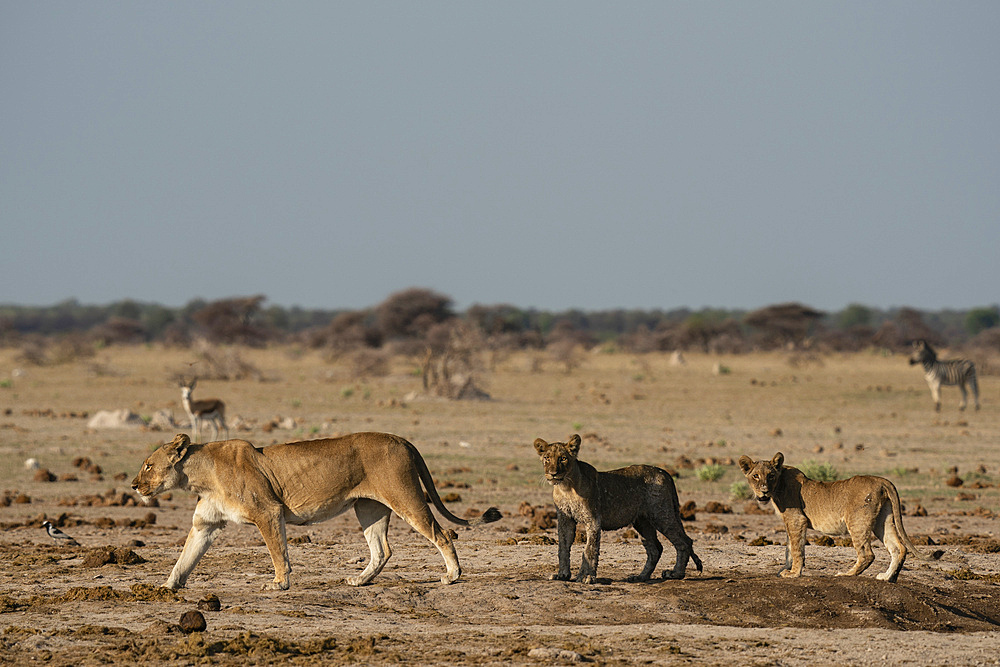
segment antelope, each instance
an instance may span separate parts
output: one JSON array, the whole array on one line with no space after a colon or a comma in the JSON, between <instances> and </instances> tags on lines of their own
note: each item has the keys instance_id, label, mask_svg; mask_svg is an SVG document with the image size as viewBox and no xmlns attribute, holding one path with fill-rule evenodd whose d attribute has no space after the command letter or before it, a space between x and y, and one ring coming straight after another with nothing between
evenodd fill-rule
<instances>
[{"instance_id":1,"label":"antelope","mask_svg":"<svg viewBox=\"0 0 1000 667\"><path fill-rule=\"evenodd\" d=\"M208 421L212 424L214 431L213 437L217 439L220 431L219 423L225 430L227 440L229 433L225 417L225 405L223 401L215 398L199 400L192 400L192 393L198 378L194 378L189 382L181 381L182 402L191 422L192 428L195 432L195 437L200 439L200 427L202 421Z\"/></svg>"}]
</instances>

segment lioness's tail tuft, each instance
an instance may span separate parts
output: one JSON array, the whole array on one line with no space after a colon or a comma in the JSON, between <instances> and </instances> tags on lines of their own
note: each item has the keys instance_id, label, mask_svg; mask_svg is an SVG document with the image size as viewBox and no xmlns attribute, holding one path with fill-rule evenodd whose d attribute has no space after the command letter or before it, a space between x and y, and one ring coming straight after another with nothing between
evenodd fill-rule
<instances>
[{"instance_id":1,"label":"lioness's tail tuft","mask_svg":"<svg viewBox=\"0 0 1000 667\"><path fill-rule=\"evenodd\" d=\"M497 521L501 519L502 515L496 507L490 507L480 516L469 521L469 526L476 526Z\"/></svg>"},{"instance_id":2,"label":"lioness's tail tuft","mask_svg":"<svg viewBox=\"0 0 1000 667\"><path fill-rule=\"evenodd\" d=\"M700 559L692 549L691 556L699 573L703 573L703 568L702 563Z\"/></svg>"}]
</instances>

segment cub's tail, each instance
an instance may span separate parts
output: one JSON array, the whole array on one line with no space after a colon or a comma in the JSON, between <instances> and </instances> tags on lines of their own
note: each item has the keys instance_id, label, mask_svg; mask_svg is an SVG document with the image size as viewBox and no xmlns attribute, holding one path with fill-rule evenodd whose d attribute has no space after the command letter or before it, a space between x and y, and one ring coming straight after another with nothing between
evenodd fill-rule
<instances>
[{"instance_id":1,"label":"cub's tail","mask_svg":"<svg viewBox=\"0 0 1000 667\"><path fill-rule=\"evenodd\" d=\"M428 496L441 515L451 522L463 526L473 527L497 521L503 517L497 507L491 507L478 517L468 520L458 517L445 507L434 485L432 477L420 453L412 443L403 440L408 449L422 483Z\"/></svg>"}]
</instances>

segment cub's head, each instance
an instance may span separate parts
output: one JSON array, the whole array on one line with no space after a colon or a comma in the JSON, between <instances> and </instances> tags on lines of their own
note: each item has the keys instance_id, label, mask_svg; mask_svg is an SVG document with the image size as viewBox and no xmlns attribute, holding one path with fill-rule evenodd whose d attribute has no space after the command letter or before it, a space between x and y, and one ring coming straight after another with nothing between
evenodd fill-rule
<instances>
[{"instance_id":1,"label":"cub's head","mask_svg":"<svg viewBox=\"0 0 1000 667\"><path fill-rule=\"evenodd\" d=\"M755 497L758 501L766 502L770 501L772 496L775 492L780 479L783 462L783 454L779 451L771 461L754 461L745 455L740 458L738 463L746 477L749 485Z\"/></svg>"},{"instance_id":2,"label":"cub's head","mask_svg":"<svg viewBox=\"0 0 1000 667\"><path fill-rule=\"evenodd\" d=\"M549 483L555 485L562 481L571 470L576 466L581 440L579 435L573 434L566 443L549 443L539 438L534 441L534 446L542 461L545 476Z\"/></svg>"},{"instance_id":3,"label":"cub's head","mask_svg":"<svg viewBox=\"0 0 1000 667\"><path fill-rule=\"evenodd\" d=\"M182 472L177 467L186 454L191 443L188 434L178 434L172 441L161 446L145 459L139 472L132 481L132 488L140 494L145 500L165 491L181 487Z\"/></svg>"}]
</instances>

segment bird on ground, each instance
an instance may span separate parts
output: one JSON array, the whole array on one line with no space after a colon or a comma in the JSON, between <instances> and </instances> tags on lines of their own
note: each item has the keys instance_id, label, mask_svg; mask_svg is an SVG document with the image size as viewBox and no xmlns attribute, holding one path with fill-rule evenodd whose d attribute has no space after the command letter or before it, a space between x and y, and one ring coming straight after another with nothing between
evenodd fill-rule
<instances>
[{"instance_id":1,"label":"bird on ground","mask_svg":"<svg viewBox=\"0 0 1000 667\"><path fill-rule=\"evenodd\" d=\"M57 542L62 541L71 546L80 546L80 544L73 538L58 528L48 521L44 521L42 525L46 530L49 536L56 540Z\"/></svg>"}]
</instances>

